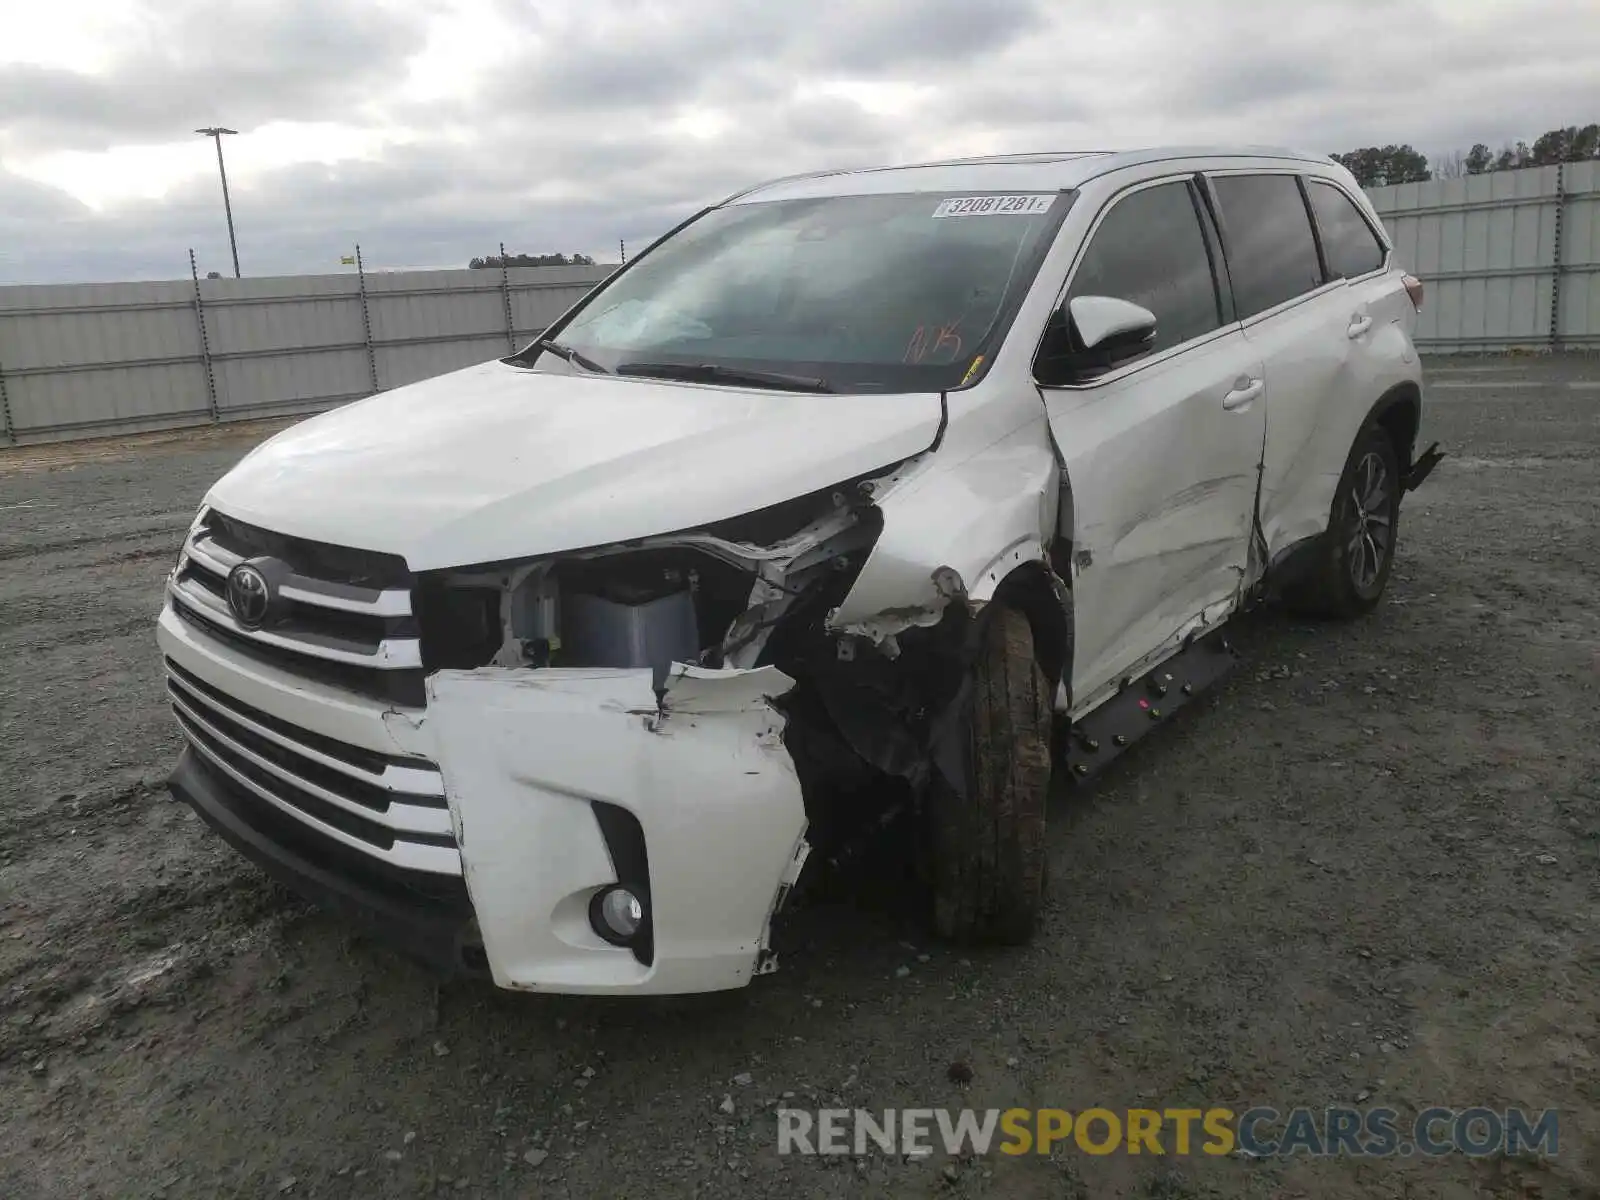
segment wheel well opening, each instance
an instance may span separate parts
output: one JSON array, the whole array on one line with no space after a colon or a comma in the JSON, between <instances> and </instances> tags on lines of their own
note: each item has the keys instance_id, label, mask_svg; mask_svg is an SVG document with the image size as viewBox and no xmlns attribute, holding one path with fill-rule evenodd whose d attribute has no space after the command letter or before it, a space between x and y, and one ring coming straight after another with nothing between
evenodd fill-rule
<instances>
[{"instance_id":1,"label":"wheel well opening","mask_svg":"<svg viewBox=\"0 0 1600 1200\"><path fill-rule=\"evenodd\" d=\"M1376 421L1387 433L1393 444L1402 472L1408 472L1412 466L1414 449L1420 421L1420 393L1414 384L1404 384L1392 390L1380 401Z\"/></svg>"},{"instance_id":2,"label":"wheel well opening","mask_svg":"<svg viewBox=\"0 0 1600 1200\"><path fill-rule=\"evenodd\" d=\"M1066 599L1057 593L1058 582L1041 563L1023 565L1004 580L997 591L994 601L1020 610L1028 619L1034 640L1036 658L1053 686L1071 671L1072 635L1065 607Z\"/></svg>"}]
</instances>

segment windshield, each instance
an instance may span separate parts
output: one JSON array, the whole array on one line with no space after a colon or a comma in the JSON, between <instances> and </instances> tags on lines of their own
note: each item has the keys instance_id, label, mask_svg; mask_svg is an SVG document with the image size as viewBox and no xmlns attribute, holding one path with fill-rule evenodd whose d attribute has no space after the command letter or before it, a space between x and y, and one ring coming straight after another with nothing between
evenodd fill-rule
<instances>
[{"instance_id":1,"label":"windshield","mask_svg":"<svg viewBox=\"0 0 1600 1200\"><path fill-rule=\"evenodd\" d=\"M810 391L923 391L955 387L978 376L983 360L998 344L1072 198L1070 193L944 195L920 193L846 196L738 204L711 211L662 243L600 290L552 337L588 368L752 386L783 386L783 376Z\"/></svg>"}]
</instances>

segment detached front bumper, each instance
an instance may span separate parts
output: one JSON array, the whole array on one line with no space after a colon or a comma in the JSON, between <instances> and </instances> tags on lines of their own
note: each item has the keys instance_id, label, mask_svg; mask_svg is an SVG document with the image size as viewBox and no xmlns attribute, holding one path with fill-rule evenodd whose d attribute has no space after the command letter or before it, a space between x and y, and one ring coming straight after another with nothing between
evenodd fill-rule
<instances>
[{"instance_id":1,"label":"detached front bumper","mask_svg":"<svg viewBox=\"0 0 1600 1200\"><path fill-rule=\"evenodd\" d=\"M677 665L658 702L649 670L446 670L429 678L426 709L401 709L260 663L178 620L170 608L162 614L159 638L190 744L171 779L170 789L230 842L281 882L441 969L489 975L500 987L579 993L668 993L743 987L764 965L770 918L804 863L806 820L799 782L781 737L784 719L770 702L793 684L777 669L709 671ZM356 754L408 765L408 789L436 765L445 807L431 845L416 847L405 828L432 820L415 808L373 812L350 801L349 776L328 774ZM636 947L613 946L590 926L589 904L598 891L619 882L642 887L649 900L649 937Z\"/></svg>"},{"instance_id":2,"label":"detached front bumper","mask_svg":"<svg viewBox=\"0 0 1600 1200\"><path fill-rule=\"evenodd\" d=\"M466 881L493 980L506 988L584 993L673 993L734 989L747 983L765 955L770 918L804 862L806 821L798 778L781 738L783 719L769 701L793 683L775 668L712 671L676 665L658 706L650 670L513 670L443 671L429 678L426 718L456 827ZM651 946L647 955L607 943L589 924L590 900L608 884L628 881L595 813L600 804L618 807L636 819L647 858Z\"/></svg>"}]
</instances>

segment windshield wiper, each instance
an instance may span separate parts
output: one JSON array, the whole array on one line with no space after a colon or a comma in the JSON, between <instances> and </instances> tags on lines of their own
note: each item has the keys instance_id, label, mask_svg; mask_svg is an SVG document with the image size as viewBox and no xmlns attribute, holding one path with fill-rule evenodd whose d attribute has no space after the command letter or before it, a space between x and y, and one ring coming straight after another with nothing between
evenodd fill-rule
<instances>
[{"instance_id":1,"label":"windshield wiper","mask_svg":"<svg viewBox=\"0 0 1600 1200\"><path fill-rule=\"evenodd\" d=\"M629 362L618 365L616 374L643 376L690 381L721 382L732 384L742 384L779 390L811 392L830 392L834 390L827 380L817 377L740 368L713 363L690 364L659 362Z\"/></svg>"},{"instance_id":2,"label":"windshield wiper","mask_svg":"<svg viewBox=\"0 0 1600 1200\"><path fill-rule=\"evenodd\" d=\"M534 343L537 348L548 351L569 362L591 372L604 374L609 373L604 366L573 348L552 339L540 339Z\"/></svg>"}]
</instances>

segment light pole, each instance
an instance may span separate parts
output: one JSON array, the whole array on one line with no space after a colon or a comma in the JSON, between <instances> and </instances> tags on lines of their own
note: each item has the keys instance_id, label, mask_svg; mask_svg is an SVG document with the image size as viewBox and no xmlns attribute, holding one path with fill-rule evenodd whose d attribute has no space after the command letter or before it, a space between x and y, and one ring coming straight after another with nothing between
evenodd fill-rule
<instances>
[{"instance_id":1,"label":"light pole","mask_svg":"<svg viewBox=\"0 0 1600 1200\"><path fill-rule=\"evenodd\" d=\"M231 205L221 143L221 136L237 134L237 131L222 127L208 127L194 130L197 133L211 137L215 142L222 188L234 269L236 278L240 277L237 247L231 211Z\"/></svg>"}]
</instances>

